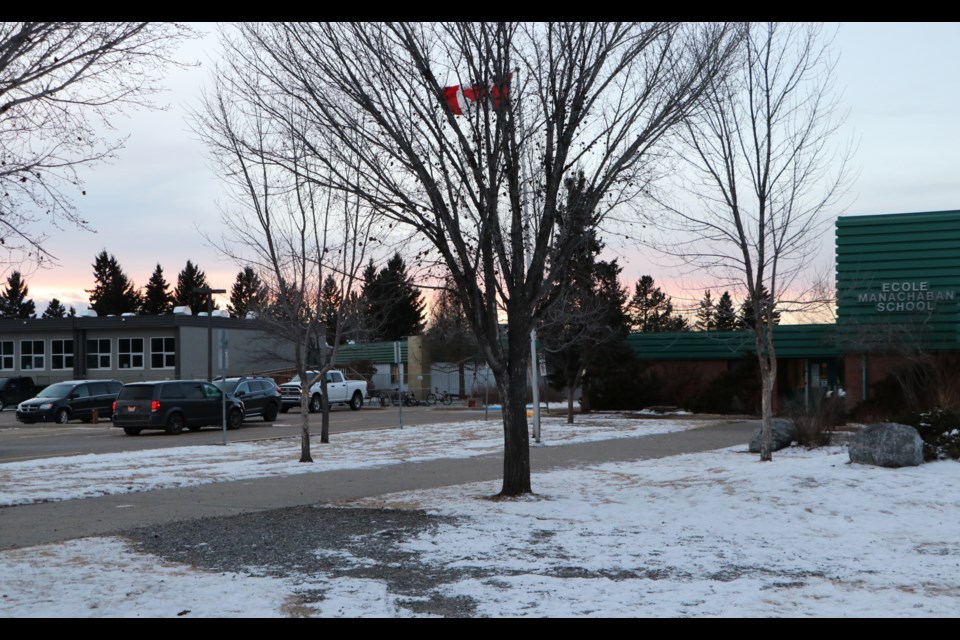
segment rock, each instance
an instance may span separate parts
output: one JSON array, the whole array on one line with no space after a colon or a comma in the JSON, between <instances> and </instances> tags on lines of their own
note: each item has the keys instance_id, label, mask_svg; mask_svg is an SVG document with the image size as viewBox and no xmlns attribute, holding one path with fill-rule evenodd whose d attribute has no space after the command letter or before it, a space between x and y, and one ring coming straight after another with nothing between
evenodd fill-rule
<instances>
[{"instance_id":1,"label":"rock","mask_svg":"<svg viewBox=\"0 0 960 640\"><path fill-rule=\"evenodd\" d=\"M797 433L795 424L792 420L784 418L772 418L771 423L772 436L771 447L771 451L777 451L787 447L797 440ZM761 450L761 441L762 427L756 430L749 445L749 452L758 454Z\"/></svg>"},{"instance_id":2,"label":"rock","mask_svg":"<svg viewBox=\"0 0 960 640\"><path fill-rule=\"evenodd\" d=\"M895 423L878 423L865 426L853 436L849 446L850 462L855 463L887 467L919 466L923 461L923 441L916 429L912 426Z\"/></svg>"}]
</instances>

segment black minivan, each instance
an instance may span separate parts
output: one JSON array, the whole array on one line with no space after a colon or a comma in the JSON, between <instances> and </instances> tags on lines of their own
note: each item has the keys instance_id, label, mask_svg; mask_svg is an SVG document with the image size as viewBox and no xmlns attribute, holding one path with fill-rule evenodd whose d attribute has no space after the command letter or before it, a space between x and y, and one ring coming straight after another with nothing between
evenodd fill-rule
<instances>
[{"instance_id":1,"label":"black minivan","mask_svg":"<svg viewBox=\"0 0 960 640\"><path fill-rule=\"evenodd\" d=\"M16 420L27 424L52 421L63 425L73 419L79 419L85 422L91 422L95 416L105 420L111 417L114 402L123 385L118 380L72 380L53 384L40 391L36 397L23 401L16 407Z\"/></svg>"},{"instance_id":2,"label":"black minivan","mask_svg":"<svg viewBox=\"0 0 960 640\"><path fill-rule=\"evenodd\" d=\"M122 428L127 435L137 435L144 429L159 429L173 435L181 433L184 427L192 431L200 430L204 426L221 426L223 419L224 397L220 389L206 381L157 381L125 384L115 400L113 425ZM240 427L244 418L244 403L227 396L225 404L227 415L227 428L234 429Z\"/></svg>"}]
</instances>

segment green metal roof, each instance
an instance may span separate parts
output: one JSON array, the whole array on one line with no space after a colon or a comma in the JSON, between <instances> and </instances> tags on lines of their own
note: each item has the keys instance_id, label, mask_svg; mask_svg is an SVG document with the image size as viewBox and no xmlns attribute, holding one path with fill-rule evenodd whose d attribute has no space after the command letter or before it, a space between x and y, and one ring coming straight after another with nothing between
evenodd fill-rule
<instances>
[{"instance_id":1,"label":"green metal roof","mask_svg":"<svg viewBox=\"0 0 960 640\"><path fill-rule=\"evenodd\" d=\"M630 334L627 338L627 345L640 360L728 360L739 359L749 354L755 353L753 333L748 331L689 331L685 332L640 333ZM778 358L823 358L840 356L840 349L835 338L835 325L779 325L774 328L774 339Z\"/></svg>"}]
</instances>

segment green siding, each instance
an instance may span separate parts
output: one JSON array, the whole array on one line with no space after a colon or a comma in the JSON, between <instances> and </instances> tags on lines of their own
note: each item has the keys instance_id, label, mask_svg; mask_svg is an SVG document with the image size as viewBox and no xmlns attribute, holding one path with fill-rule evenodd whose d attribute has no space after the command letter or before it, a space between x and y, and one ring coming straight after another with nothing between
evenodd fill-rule
<instances>
[{"instance_id":1,"label":"green siding","mask_svg":"<svg viewBox=\"0 0 960 640\"><path fill-rule=\"evenodd\" d=\"M960 211L839 217L836 224L838 315L839 338L848 350L878 350L891 351L957 348L960 313Z\"/></svg>"},{"instance_id":2,"label":"green siding","mask_svg":"<svg viewBox=\"0 0 960 640\"><path fill-rule=\"evenodd\" d=\"M337 349L336 364L341 365L367 360L373 363L385 364L394 362L394 341L342 345ZM407 353L408 343L405 339L400 342L401 358L403 362L407 362Z\"/></svg>"}]
</instances>

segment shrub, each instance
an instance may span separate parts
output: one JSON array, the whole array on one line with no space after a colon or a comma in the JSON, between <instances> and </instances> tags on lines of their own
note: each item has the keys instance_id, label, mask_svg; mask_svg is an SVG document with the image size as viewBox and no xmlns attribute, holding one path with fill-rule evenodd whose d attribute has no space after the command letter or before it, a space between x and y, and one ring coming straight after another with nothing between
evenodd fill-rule
<instances>
[{"instance_id":1,"label":"shrub","mask_svg":"<svg viewBox=\"0 0 960 640\"><path fill-rule=\"evenodd\" d=\"M798 444L810 448L830 445L834 428L845 423L845 406L842 398L832 397L820 399L814 402L812 407L808 408L804 406L803 402L795 401L788 404L783 408L783 413L794 421Z\"/></svg>"},{"instance_id":2,"label":"shrub","mask_svg":"<svg viewBox=\"0 0 960 640\"><path fill-rule=\"evenodd\" d=\"M929 461L940 459L947 459L960 460L960 412L952 410L936 408L930 411L915 413L906 416L900 421L916 428L924 443L924 460Z\"/></svg>"}]
</instances>

